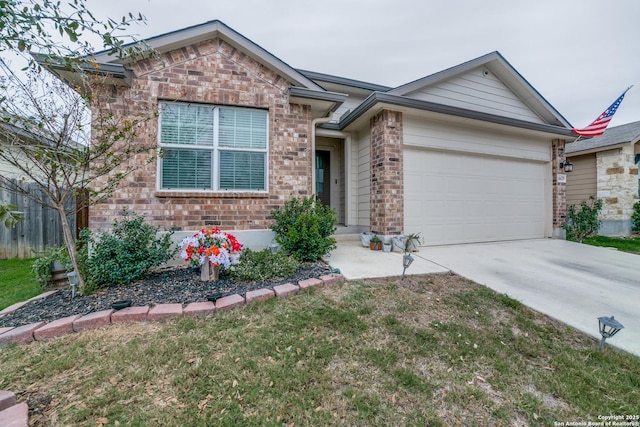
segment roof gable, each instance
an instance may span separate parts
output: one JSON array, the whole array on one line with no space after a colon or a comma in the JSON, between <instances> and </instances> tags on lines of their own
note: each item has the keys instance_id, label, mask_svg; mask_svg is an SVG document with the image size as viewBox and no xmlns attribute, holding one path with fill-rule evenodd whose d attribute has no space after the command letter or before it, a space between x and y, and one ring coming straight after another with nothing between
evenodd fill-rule
<instances>
[{"instance_id":1,"label":"roof gable","mask_svg":"<svg viewBox=\"0 0 640 427\"><path fill-rule=\"evenodd\" d=\"M208 22L152 37L126 46L140 45L142 49L150 48L160 53L164 53L204 41L219 38L230 44L258 62L277 72L295 85L318 91L324 91L320 86L292 67L255 43L218 20L208 21ZM108 51L102 51L95 54L93 60L100 64L127 64L133 60L130 58L120 59L110 55Z\"/></svg>"},{"instance_id":2,"label":"roof gable","mask_svg":"<svg viewBox=\"0 0 640 427\"><path fill-rule=\"evenodd\" d=\"M450 106L542 124L571 127L568 121L554 108L496 51L486 55L395 88L386 93Z\"/></svg>"}]
</instances>

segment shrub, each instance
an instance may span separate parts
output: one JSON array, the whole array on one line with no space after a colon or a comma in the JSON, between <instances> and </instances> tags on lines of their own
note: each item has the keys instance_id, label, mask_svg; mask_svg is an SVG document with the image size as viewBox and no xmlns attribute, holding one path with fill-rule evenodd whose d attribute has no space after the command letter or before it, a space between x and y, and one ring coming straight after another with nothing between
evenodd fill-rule
<instances>
[{"instance_id":1,"label":"shrub","mask_svg":"<svg viewBox=\"0 0 640 427\"><path fill-rule=\"evenodd\" d=\"M231 271L231 275L236 278L243 281L248 280L262 280L291 277L295 274L300 265L296 259L281 252L273 254L270 250L255 251L245 248L242 252L240 256L239 264L233 267Z\"/></svg>"},{"instance_id":2,"label":"shrub","mask_svg":"<svg viewBox=\"0 0 640 427\"><path fill-rule=\"evenodd\" d=\"M100 287L121 284L129 284L144 277L151 268L158 266L167 261L178 251L171 241L173 230L158 236L159 227L155 227L145 223L142 215L130 214L124 209L122 219L113 221L111 232L104 232L94 236L89 233L85 233L86 243L90 244L89 256L83 267L87 284L91 287Z\"/></svg>"},{"instance_id":3,"label":"shrub","mask_svg":"<svg viewBox=\"0 0 640 427\"><path fill-rule=\"evenodd\" d=\"M63 268L69 271L73 269L67 250L65 246L61 246L59 247L48 247L43 251L38 253L38 257L33 264L33 270L42 290L46 290L53 285L51 267L52 269L52 263L59 262Z\"/></svg>"},{"instance_id":4,"label":"shrub","mask_svg":"<svg viewBox=\"0 0 640 427\"><path fill-rule=\"evenodd\" d=\"M575 241L582 243L583 239L594 234L598 231L601 222L598 218L600 212L603 204L602 200L597 200L592 194L587 201L580 202L580 210L577 210L575 205L568 206L566 222L563 227L566 231L566 236L567 240Z\"/></svg>"},{"instance_id":5,"label":"shrub","mask_svg":"<svg viewBox=\"0 0 640 427\"><path fill-rule=\"evenodd\" d=\"M336 247L335 239L331 237L335 230L337 220L334 210L318 201L313 197L294 198L286 202L283 208L274 210L270 213L276 222L270 227L276 233L276 240L286 252L300 261L314 261L320 259Z\"/></svg>"},{"instance_id":6,"label":"shrub","mask_svg":"<svg viewBox=\"0 0 640 427\"><path fill-rule=\"evenodd\" d=\"M640 201L639 201L634 204L633 209L633 213L631 217L631 223L632 231L638 233L640 233Z\"/></svg>"}]
</instances>

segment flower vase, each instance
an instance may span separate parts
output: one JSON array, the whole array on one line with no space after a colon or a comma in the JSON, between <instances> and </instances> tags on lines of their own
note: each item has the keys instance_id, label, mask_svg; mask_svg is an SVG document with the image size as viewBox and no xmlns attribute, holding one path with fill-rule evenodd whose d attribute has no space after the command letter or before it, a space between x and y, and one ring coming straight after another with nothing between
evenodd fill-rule
<instances>
[{"instance_id":1,"label":"flower vase","mask_svg":"<svg viewBox=\"0 0 640 427\"><path fill-rule=\"evenodd\" d=\"M211 264L210 262L206 262L201 265L201 272L200 281L218 281L219 277L219 266Z\"/></svg>"}]
</instances>

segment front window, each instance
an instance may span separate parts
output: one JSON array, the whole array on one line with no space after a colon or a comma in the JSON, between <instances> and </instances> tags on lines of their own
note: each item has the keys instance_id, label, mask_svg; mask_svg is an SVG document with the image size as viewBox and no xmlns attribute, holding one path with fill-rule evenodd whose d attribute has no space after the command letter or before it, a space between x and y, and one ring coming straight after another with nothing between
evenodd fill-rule
<instances>
[{"instance_id":1,"label":"front window","mask_svg":"<svg viewBox=\"0 0 640 427\"><path fill-rule=\"evenodd\" d=\"M268 112L264 110L226 107L181 103L163 103L161 107L159 145L162 150L160 165L160 188L170 190L261 191L266 190L267 174L267 164Z\"/></svg>"}]
</instances>

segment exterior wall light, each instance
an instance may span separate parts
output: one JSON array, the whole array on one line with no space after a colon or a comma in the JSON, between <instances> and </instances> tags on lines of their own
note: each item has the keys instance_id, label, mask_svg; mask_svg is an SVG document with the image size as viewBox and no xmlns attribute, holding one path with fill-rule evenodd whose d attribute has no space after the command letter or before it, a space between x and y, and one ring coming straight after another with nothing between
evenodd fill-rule
<instances>
[{"instance_id":1,"label":"exterior wall light","mask_svg":"<svg viewBox=\"0 0 640 427\"><path fill-rule=\"evenodd\" d=\"M603 347L606 339L611 337L625 327L612 317L598 317L599 325L599 331L602 337L598 349L600 351Z\"/></svg>"},{"instance_id":2,"label":"exterior wall light","mask_svg":"<svg viewBox=\"0 0 640 427\"><path fill-rule=\"evenodd\" d=\"M567 160L564 162L561 161L559 165L560 167L565 173L569 173L573 171L573 164L571 161Z\"/></svg>"}]
</instances>

